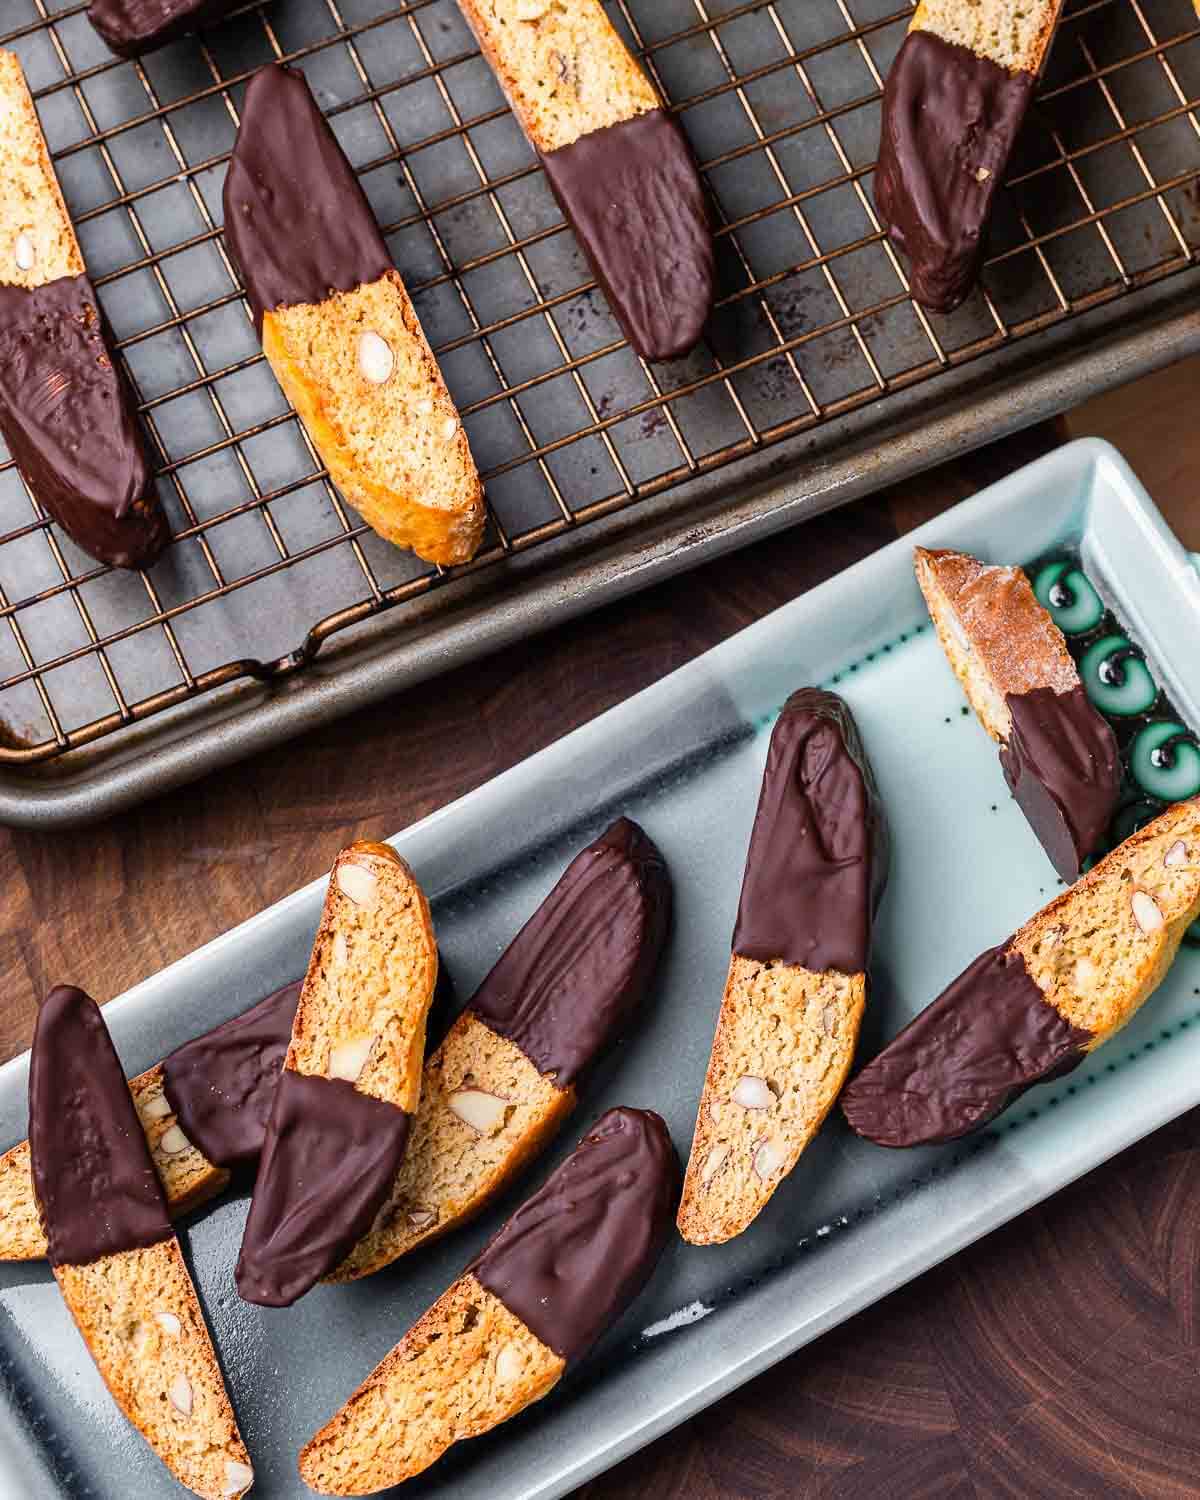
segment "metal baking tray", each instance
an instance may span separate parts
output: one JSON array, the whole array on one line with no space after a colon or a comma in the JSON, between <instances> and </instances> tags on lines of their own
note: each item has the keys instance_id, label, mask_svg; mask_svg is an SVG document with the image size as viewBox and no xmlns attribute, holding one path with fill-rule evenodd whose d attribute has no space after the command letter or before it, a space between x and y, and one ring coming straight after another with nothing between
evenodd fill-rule
<instances>
[{"instance_id":1,"label":"metal baking tray","mask_svg":"<svg viewBox=\"0 0 1200 1500\"><path fill-rule=\"evenodd\" d=\"M993 745L969 714L934 637L911 572L912 542L1028 561L1059 547L1079 547L1088 575L1147 658L1153 677L1188 724L1200 723L1200 578L1119 456L1099 442L1066 447L863 561L397 838L430 895L441 950L460 996L467 996L573 854L621 810L639 819L666 853L676 889L676 923L658 985L635 1034L586 1082L576 1117L528 1179L537 1183L602 1109L618 1103L657 1108L686 1152L724 980L746 844L773 717L790 690L813 679L833 684L854 706L895 834L891 877L879 917L862 1051L869 1056L982 949L1000 941L1056 890L1054 874L1006 789ZM1049 1194L1200 1100L1200 950L1188 947L1137 1020L1066 1079L1035 1089L981 1137L955 1146L889 1153L852 1136L836 1111L752 1229L726 1246L694 1249L673 1238L649 1287L602 1343L552 1395L491 1435L468 1443L397 1493L418 1500L542 1500L558 1497L863 1307ZM246 1207L245 1192L222 1199L189 1219L183 1237L257 1472L256 1500L301 1500L296 1451L456 1275L526 1189L519 1188L480 1222L361 1283L317 1289L289 1311L243 1305L231 1280ZM167 1500L179 1492L108 1400L44 1264L0 1264L0 1493L28 1500ZM130 1073L302 972L324 896L321 879L114 1001L105 1013ZM0 1068L0 1147L26 1133L27 1054Z\"/></svg>"},{"instance_id":2,"label":"metal baking tray","mask_svg":"<svg viewBox=\"0 0 1200 1500\"><path fill-rule=\"evenodd\" d=\"M927 317L909 298L904 268L882 237L871 194L881 84L912 11L899 0L614 0L609 10L671 102L701 161L718 225L720 300L705 341L687 360L648 368L626 346L452 0L282 0L246 5L227 22L136 63L116 62L91 31L78 0L3 0L0 41L22 56L93 276L144 408L176 540L150 574L118 575L96 566L40 515L11 464L0 465L0 821L47 826L96 818L594 605L1069 406L1085 395L1200 348L1200 25L1189 0L1070 0L996 220L983 290L950 318ZM246 76L272 57L303 67L366 187L460 407L485 480L492 524L476 562L447 575L378 540L341 504L262 359L221 237L221 186Z\"/></svg>"}]
</instances>

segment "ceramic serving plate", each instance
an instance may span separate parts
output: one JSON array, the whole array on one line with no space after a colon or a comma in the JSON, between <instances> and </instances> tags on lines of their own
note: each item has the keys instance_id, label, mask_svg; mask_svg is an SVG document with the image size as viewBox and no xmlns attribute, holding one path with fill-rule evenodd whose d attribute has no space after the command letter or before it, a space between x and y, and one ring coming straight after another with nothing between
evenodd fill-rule
<instances>
[{"instance_id":1,"label":"ceramic serving plate","mask_svg":"<svg viewBox=\"0 0 1200 1500\"><path fill-rule=\"evenodd\" d=\"M677 921L659 985L637 1031L591 1079L570 1128L527 1180L538 1183L602 1109L620 1103L660 1110L685 1156L726 969L741 870L771 723L790 690L813 681L835 686L854 708L889 810L895 840L890 882L879 920L863 1055L872 1053L984 948L999 941L1056 891L1055 875L1005 789L994 748L968 712L929 626L909 562L913 543L963 548L992 559L1028 562L1072 548L1124 632L1144 649L1150 673L1184 723L1200 724L1200 577L1117 452L1086 441L1062 449L824 584L489 784L406 831L395 840L430 892L442 953L464 999L575 852L621 810L640 820L665 852L675 880ZM956 1146L893 1154L853 1138L836 1113L750 1232L725 1247L698 1249L673 1241L647 1291L573 1376L517 1421L456 1451L405 1491L416 1500L546 1500L558 1496L1200 1100L1200 949L1188 948L1137 1021L1069 1078L1033 1091L981 1138ZM362 1283L318 1289L289 1311L242 1305L231 1278L247 1203L244 1189L193 1215L182 1234L258 1476L254 1494L264 1500L307 1495L294 1468L297 1449L457 1274L522 1192L478 1224ZM0 1265L0 1496L153 1500L181 1493L110 1403L44 1264ZM325 884L319 880L118 999L105 1012L130 1074L303 972ZM26 1132L27 1056L0 1068L0 1147ZM87 984L85 953L65 980Z\"/></svg>"}]
</instances>

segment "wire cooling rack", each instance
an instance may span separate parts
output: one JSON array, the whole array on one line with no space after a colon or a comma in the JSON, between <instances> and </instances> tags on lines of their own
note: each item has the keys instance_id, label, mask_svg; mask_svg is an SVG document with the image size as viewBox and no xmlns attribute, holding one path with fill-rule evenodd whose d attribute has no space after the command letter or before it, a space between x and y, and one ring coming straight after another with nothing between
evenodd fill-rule
<instances>
[{"instance_id":1,"label":"wire cooling rack","mask_svg":"<svg viewBox=\"0 0 1200 1500\"><path fill-rule=\"evenodd\" d=\"M1010 425L1035 415L1016 374L1068 357L1051 399L1062 407L1083 394L1086 348L1173 310L1167 336L1139 335L1138 358L1163 362L1196 335L1176 303L1196 293L1200 242L1200 25L1189 0L1089 0L1069 6L995 221L982 290L950 318L930 317L911 300L904 264L882 236L871 193L882 83L912 11L895 0L615 0L608 9L690 135L715 207L720 293L705 342L686 360L650 367L627 347L452 0L281 0L242 6L229 21L133 64L112 58L76 4L1 0L0 41L22 57L92 276L139 397L175 539L153 571L129 575L98 567L44 518L10 461L0 468L0 815L13 822L95 815L537 626L622 584L739 537L732 488L808 459L802 478L759 503L758 524L771 527L871 486L870 440L884 420L928 421L909 468L993 435L981 407L975 429L954 437L911 398L949 400L968 388L1012 391ZM487 489L489 530L477 560L449 575L379 541L340 500L262 358L221 233L221 188L246 78L271 58L301 66L365 186L460 409ZM867 458L835 482L811 464L854 441ZM530 582L553 562L560 572L542 589ZM1090 372L1114 380L1129 359Z\"/></svg>"}]
</instances>

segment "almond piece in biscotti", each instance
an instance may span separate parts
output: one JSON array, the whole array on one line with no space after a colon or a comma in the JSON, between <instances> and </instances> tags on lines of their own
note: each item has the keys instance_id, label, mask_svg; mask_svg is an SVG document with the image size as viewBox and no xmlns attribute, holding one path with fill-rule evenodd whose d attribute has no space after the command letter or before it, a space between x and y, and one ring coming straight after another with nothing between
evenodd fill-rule
<instances>
[{"instance_id":1,"label":"almond piece in biscotti","mask_svg":"<svg viewBox=\"0 0 1200 1500\"><path fill-rule=\"evenodd\" d=\"M375 1222L330 1278L343 1281L368 1274L477 1215L551 1141L575 1103L577 1078L640 1014L668 932L671 890L665 864L656 846L637 825L623 817L578 855L497 962L424 1067L421 1096L405 1158Z\"/></svg>"},{"instance_id":2,"label":"almond piece in biscotti","mask_svg":"<svg viewBox=\"0 0 1200 1500\"><path fill-rule=\"evenodd\" d=\"M574 1152L514 1214L446 1293L423 1316L301 1451L298 1468L305 1483L320 1495L364 1495L404 1482L428 1468L453 1444L492 1429L547 1393L642 1290L666 1243L679 1188L679 1164L663 1120L649 1111L618 1109L604 1114Z\"/></svg>"},{"instance_id":3,"label":"almond piece in biscotti","mask_svg":"<svg viewBox=\"0 0 1200 1500\"><path fill-rule=\"evenodd\" d=\"M854 1130L881 1145L899 1147L953 1140L983 1126L1032 1085L1070 1070L1133 1017L1165 976L1188 927L1200 916L1200 867L1165 866L1163 855L1179 841L1200 839L1200 798L1174 805L1130 837L1025 924L1008 941L983 954L858 1074L842 1095L842 1109Z\"/></svg>"},{"instance_id":4,"label":"almond piece in biscotti","mask_svg":"<svg viewBox=\"0 0 1200 1500\"><path fill-rule=\"evenodd\" d=\"M865 1001L870 930L887 869L887 828L868 762L849 709L837 696L808 688L790 697L773 732L747 860L729 970L701 1099L678 1219L682 1237L695 1244L721 1243L742 1232L760 1212L819 1128L846 1078L853 1058Z\"/></svg>"},{"instance_id":5,"label":"almond piece in biscotti","mask_svg":"<svg viewBox=\"0 0 1200 1500\"><path fill-rule=\"evenodd\" d=\"M30 1065L30 1155L34 1188L47 1235L49 1260L65 1302L113 1399L177 1480L205 1500L223 1500L244 1494L254 1479L196 1293L168 1218L166 1201L138 1121L130 1091L98 1007L80 990L60 985L47 996L38 1014Z\"/></svg>"}]
</instances>

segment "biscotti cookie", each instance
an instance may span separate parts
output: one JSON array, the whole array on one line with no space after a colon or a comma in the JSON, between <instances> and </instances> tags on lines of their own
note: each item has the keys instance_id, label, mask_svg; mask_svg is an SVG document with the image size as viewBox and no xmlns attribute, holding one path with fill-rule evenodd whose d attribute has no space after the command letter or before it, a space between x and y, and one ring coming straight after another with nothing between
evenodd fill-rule
<instances>
[{"instance_id":1,"label":"biscotti cookie","mask_svg":"<svg viewBox=\"0 0 1200 1500\"><path fill-rule=\"evenodd\" d=\"M279 991L244 1014L176 1050L166 1060L129 1081L129 1088L172 1218L181 1216L225 1189L231 1168L255 1162L259 1154L276 1082L288 1044L300 986L298 982ZM0 1156L0 1260L41 1259L48 1252L32 1184L29 1144L26 1140Z\"/></svg>"},{"instance_id":2,"label":"biscotti cookie","mask_svg":"<svg viewBox=\"0 0 1200 1500\"><path fill-rule=\"evenodd\" d=\"M0 50L0 431L34 498L81 548L100 561L119 567L148 567L160 553L170 534L158 503L130 388L118 366L96 294L88 277L19 62L14 54Z\"/></svg>"},{"instance_id":3,"label":"biscotti cookie","mask_svg":"<svg viewBox=\"0 0 1200 1500\"><path fill-rule=\"evenodd\" d=\"M899 1147L953 1140L987 1123L1034 1083L1066 1073L1129 1021L1165 977L1187 928L1200 914L1200 799L1176 804L1117 847L1076 884L1047 905L1006 942L982 955L855 1077L842 1096L842 1108L852 1128L879 1145Z\"/></svg>"},{"instance_id":4,"label":"biscotti cookie","mask_svg":"<svg viewBox=\"0 0 1200 1500\"><path fill-rule=\"evenodd\" d=\"M340 1263L373 1222L398 1172L419 1098L428 1013L436 985L438 957L428 903L410 868L389 845L358 841L340 853L334 865L269 1122L236 1271L237 1288L244 1300L270 1306L288 1306Z\"/></svg>"},{"instance_id":5,"label":"biscotti cookie","mask_svg":"<svg viewBox=\"0 0 1200 1500\"><path fill-rule=\"evenodd\" d=\"M661 853L635 822L622 817L572 861L555 887L510 944L425 1065L421 1096L404 1161L374 1225L329 1279L343 1281L370 1274L419 1245L465 1223L487 1205L548 1145L576 1103L576 1082L582 1072L632 1021L642 1006L670 924L671 885Z\"/></svg>"},{"instance_id":6,"label":"biscotti cookie","mask_svg":"<svg viewBox=\"0 0 1200 1500\"><path fill-rule=\"evenodd\" d=\"M375 532L433 562L446 565L467 561L481 542L484 520L482 489L465 430L358 179L319 110L302 73L270 63L254 74L248 86L224 192L225 236L244 283L267 360L304 424L333 481Z\"/></svg>"},{"instance_id":7,"label":"biscotti cookie","mask_svg":"<svg viewBox=\"0 0 1200 1500\"><path fill-rule=\"evenodd\" d=\"M664 1249L679 1188L679 1165L665 1123L653 1112L618 1108L604 1114L574 1152L499 1230L478 1258L399 1343L300 1453L300 1476L317 1493L348 1496L371 1494L421 1473L455 1443L488 1431L546 1394L642 1290Z\"/></svg>"},{"instance_id":8,"label":"biscotti cookie","mask_svg":"<svg viewBox=\"0 0 1200 1500\"><path fill-rule=\"evenodd\" d=\"M133 58L158 48L189 32L223 19L241 0L91 0L87 13L89 21L108 46L121 57Z\"/></svg>"},{"instance_id":9,"label":"biscotti cookie","mask_svg":"<svg viewBox=\"0 0 1200 1500\"><path fill-rule=\"evenodd\" d=\"M619 37L598 0L459 0L459 5L540 161L551 187L633 349L647 360L665 360L688 352L699 338L713 301L714 271L712 240L704 194L685 136Z\"/></svg>"},{"instance_id":10,"label":"biscotti cookie","mask_svg":"<svg viewBox=\"0 0 1200 1500\"><path fill-rule=\"evenodd\" d=\"M1062 8L1059 0L921 0L885 84L880 148L875 180L876 203L892 240L908 258L914 299L936 312L949 313L964 300L978 277L988 221Z\"/></svg>"},{"instance_id":11,"label":"biscotti cookie","mask_svg":"<svg viewBox=\"0 0 1200 1500\"><path fill-rule=\"evenodd\" d=\"M48 1256L65 1302L114 1400L177 1480L205 1500L234 1500L250 1488L254 1478L195 1291L167 1215L166 1205L123 1072L98 1007L81 990L60 985L47 996L38 1014L30 1064L30 1143L34 1186L48 1241Z\"/></svg>"},{"instance_id":12,"label":"biscotti cookie","mask_svg":"<svg viewBox=\"0 0 1200 1500\"><path fill-rule=\"evenodd\" d=\"M748 1228L813 1138L841 1089L853 1059L866 997L866 973L873 917L887 876L888 827L851 710L835 694L805 688L788 699L773 731L745 869L730 966L699 1109L678 1218L680 1233L692 1244L723 1243Z\"/></svg>"},{"instance_id":13,"label":"biscotti cookie","mask_svg":"<svg viewBox=\"0 0 1200 1500\"><path fill-rule=\"evenodd\" d=\"M1001 766L1010 789L1062 880L1076 879L1086 859L1101 849L1117 806L1121 776L1119 751L1111 728L1090 702L1062 634L1037 599L1026 575L1020 568L989 566L963 553L915 549L915 566L941 645L982 725L1000 745Z\"/></svg>"}]
</instances>

